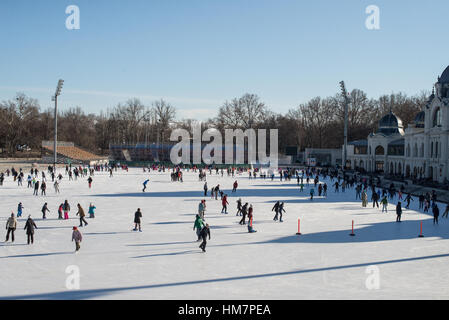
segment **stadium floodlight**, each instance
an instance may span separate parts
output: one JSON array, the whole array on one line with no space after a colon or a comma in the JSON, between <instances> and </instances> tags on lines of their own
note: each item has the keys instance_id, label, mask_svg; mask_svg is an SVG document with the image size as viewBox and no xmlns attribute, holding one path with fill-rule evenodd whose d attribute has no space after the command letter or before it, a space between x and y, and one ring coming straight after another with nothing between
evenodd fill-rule
<instances>
[{"instance_id":1,"label":"stadium floodlight","mask_svg":"<svg viewBox=\"0 0 449 320\"><path fill-rule=\"evenodd\" d=\"M54 121L54 163L53 170L54 174L56 172L57 154L57 99L61 94L62 89L64 82L61 78L58 82L55 94L52 98L53 99L51 100L55 102Z\"/></svg>"},{"instance_id":2,"label":"stadium floodlight","mask_svg":"<svg viewBox=\"0 0 449 320\"><path fill-rule=\"evenodd\" d=\"M341 81L340 84L342 95L344 99L344 146L343 155L342 168L343 172L345 171L347 163L347 154L348 134L348 112L350 101L349 97L344 81Z\"/></svg>"}]
</instances>

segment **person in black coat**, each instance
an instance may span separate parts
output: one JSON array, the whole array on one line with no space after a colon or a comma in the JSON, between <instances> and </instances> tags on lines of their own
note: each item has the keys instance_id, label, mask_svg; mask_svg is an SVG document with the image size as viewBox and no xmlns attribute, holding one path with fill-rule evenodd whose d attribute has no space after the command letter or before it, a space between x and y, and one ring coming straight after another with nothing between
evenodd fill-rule
<instances>
[{"instance_id":1,"label":"person in black coat","mask_svg":"<svg viewBox=\"0 0 449 320\"><path fill-rule=\"evenodd\" d=\"M210 229L208 224L206 224L202 229L199 235L201 239L202 237L203 242L200 244L199 248L201 248L203 252L206 252L205 247L206 249L207 241L207 236L209 237L209 241L211 237L210 233Z\"/></svg>"},{"instance_id":2,"label":"person in black coat","mask_svg":"<svg viewBox=\"0 0 449 320\"><path fill-rule=\"evenodd\" d=\"M34 242L34 231L35 227L37 230L37 227L34 221L32 220L31 215L30 215L27 220L25 225L24 230L26 230L27 238L27 242L29 246L30 242L31 242L32 245Z\"/></svg>"},{"instance_id":3,"label":"person in black coat","mask_svg":"<svg viewBox=\"0 0 449 320\"><path fill-rule=\"evenodd\" d=\"M140 208L138 208L138 209L135 213L134 221L135 225L135 229L134 227L133 231L137 231L137 227L140 229L138 229L141 233L141 222L142 214L140 210Z\"/></svg>"},{"instance_id":4,"label":"person in black coat","mask_svg":"<svg viewBox=\"0 0 449 320\"><path fill-rule=\"evenodd\" d=\"M245 222L246 216L248 212L247 209L248 211L248 203L244 203L246 204L242 207L241 214L242 212L242 218L239 223L239 224L244 225L247 223Z\"/></svg>"},{"instance_id":5,"label":"person in black coat","mask_svg":"<svg viewBox=\"0 0 449 320\"><path fill-rule=\"evenodd\" d=\"M372 194L373 207L374 209L377 204L377 208L379 208L379 204L378 201L379 197L377 193L376 194L375 189Z\"/></svg>"},{"instance_id":6,"label":"person in black coat","mask_svg":"<svg viewBox=\"0 0 449 320\"><path fill-rule=\"evenodd\" d=\"M396 205L396 210L397 218L396 222L401 222L401 218L402 212L401 202L398 202L397 207Z\"/></svg>"},{"instance_id":7,"label":"person in black coat","mask_svg":"<svg viewBox=\"0 0 449 320\"><path fill-rule=\"evenodd\" d=\"M432 210L434 217L433 223L436 224L438 224L439 213L439 208L437 204L435 203L433 206Z\"/></svg>"}]
</instances>

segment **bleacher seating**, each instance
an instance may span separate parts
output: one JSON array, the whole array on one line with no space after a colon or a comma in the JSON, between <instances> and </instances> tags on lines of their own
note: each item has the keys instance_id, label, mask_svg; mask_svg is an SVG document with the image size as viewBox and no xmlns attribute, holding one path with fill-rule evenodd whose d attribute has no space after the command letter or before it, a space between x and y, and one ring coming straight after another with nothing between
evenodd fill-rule
<instances>
[{"instance_id":1,"label":"bleacher seating","mask_svg":"<svg viewBox=\"0 0 449 320\"><path fill-rule=\"evenodd\" d=\"M57 149L57 153L65 157L76 160L85 161L91 161L104 159L104 157L99 156L87 151L86 151L74 146L58 146ZM53 146L42 146L49 151L53 152L54 149Z\"/></svg>"}]
</instances>

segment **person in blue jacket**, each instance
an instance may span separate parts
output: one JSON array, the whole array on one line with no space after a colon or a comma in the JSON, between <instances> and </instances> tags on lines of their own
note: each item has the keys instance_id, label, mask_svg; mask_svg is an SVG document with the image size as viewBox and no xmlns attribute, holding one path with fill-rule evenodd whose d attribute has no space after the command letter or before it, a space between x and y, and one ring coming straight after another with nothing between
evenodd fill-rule
<instances>
[{"instance_id":1,"label":"person in blue jacket","mask_svg":"<svg viewBox=\"0 0 449 320\"><path fill-rule=\"evenodd\" d=\"M150 179L148 179L144 181L143 185L144 187L142 191L145 192L147 184L148 184L149 180Z\"/></svg>"}]
</instances>

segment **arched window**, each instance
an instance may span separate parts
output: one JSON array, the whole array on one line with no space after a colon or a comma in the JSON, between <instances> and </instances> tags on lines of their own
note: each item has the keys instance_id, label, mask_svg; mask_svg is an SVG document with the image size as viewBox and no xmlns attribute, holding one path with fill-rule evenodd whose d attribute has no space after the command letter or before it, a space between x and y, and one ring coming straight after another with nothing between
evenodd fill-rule
<instances>
[{"instance_id":1,"label":"arched window","mask_svg":"<svg viewBox=\"0 0 449 320\"><path fill-rule=\"evenodd\" d=\"M422 143L421 146L420 153L420 157L423 158L424 156L424 149L425 151L424 147L424 143Z\"/></svg>"},{"instance_id":2,"label":"arched window","mask_svg":"<svg viewBox=\"0 0 449 320\"><path fill-rule=\"evenodd\" d=\"M382 146L378 146L377 148L376 146L375 153L377 155L384 155L385 153L385 151L383 147Z\"/></svg>"},{"instance_id":3,"label":"arched window","mask_svg":"<svg viewBox=\"0 0 449 320\"><path fill-rule=\"evenodd\" d=\"M433 127L441 127L442 123L442 118L441 109L438 107L435 112L433 118Z\"/></svg>"},{"instance_id":4,"label":"arched window","mask_svg":"<svg viewBox=\"0 0 449 320\"><path fill-rule=\"evenodd\" d=\"M434 144L432 141L431 143L430 158L433 158Z\"/></svg>"},{"instance_id":5,"label":"arched window","mask_svg":"<svg viewBox=\"0 0 449 320\"><path fill-rule=\"evenodd\" d=\"M409 157L410 157L410 144L408 144L407 147L406 156Z\"/></svg>"},{"instance_id":6,"label":"arched window","mask_svg":"<svg viewBox=\"0 0 449 320\"><path fill-rule=\"evenodd\" d=\"M418 147L416 143L415 142L413 153L413 157L416 157L414 158L418 157Z\"/></svg>"},{"instance_id":7,"label":"arched window","mask_svg":"<svg viewBox=\"0 0 449 320\"><path fill-rule=\"evenodd\" d=\"M435 144L435 158L438 158L439 149L438 146L439 148L439 144L437 141Z\"/></svg>"}]
</instances>

